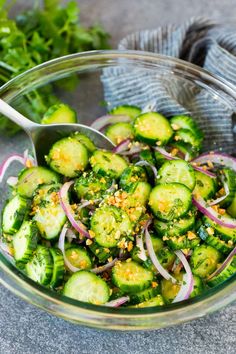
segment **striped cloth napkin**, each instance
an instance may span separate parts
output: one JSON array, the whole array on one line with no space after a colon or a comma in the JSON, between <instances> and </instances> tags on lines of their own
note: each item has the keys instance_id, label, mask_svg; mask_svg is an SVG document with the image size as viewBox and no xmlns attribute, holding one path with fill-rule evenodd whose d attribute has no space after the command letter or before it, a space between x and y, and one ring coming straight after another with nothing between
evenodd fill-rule
<instances>
[{"instance_id":1,"label":"striped cloth napkin","mask_svg":"<svg viewBox=\"0 0 236 354\"><path fill-rule=\"evenodd\" d=\"M126 104L136 105L142 108L151 103L153 109L168 117L178 114L188 114L194 117L205 134L205 141L204 150L219 150L231 153L236 153L236 144L233 126L235 122L235 101L230 105L225 103L226 98L222 96L221 92L219 96L210 94L204 89L198 89L196 85L181 79L140 69L130 69L120 65L104 70L102 77L104 88L105 99L108 104L109 109L116 106ZM152 30L144 30L127 36L119 43L118 50L137 50L148 51L176 57L197 64L205 69L226 79L236 85L236 27L221 25L212 20L201 18L193 18L182 25L169 25Z\"/></svg>"}]
</instances>

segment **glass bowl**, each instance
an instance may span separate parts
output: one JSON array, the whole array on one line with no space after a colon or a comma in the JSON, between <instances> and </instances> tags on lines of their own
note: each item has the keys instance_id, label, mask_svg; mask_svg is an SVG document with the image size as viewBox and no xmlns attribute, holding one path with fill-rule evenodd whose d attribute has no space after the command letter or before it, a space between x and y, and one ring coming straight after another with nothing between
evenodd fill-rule
<instances>
[{"instance_id":1,"label":"glass bowl","mask_svg":"<svg viewBox=\"0 0 236 354\"><path fill-rule=\"evenodd\" d=\"M155 75L161 76L170 89L177 83L179 88L186 87L197 92L205 92L217 107L222 106L234 114L236 105L236 91L234 87L225 81L210 74L198 67L177 59L143 52L129 51L98 51L72 55L50 61L34 68L12 80L0 88L0 97L21 111L24 106L24 99L38 88L53 84L57 95L65 102L72 105L78 112L80 123L90 124L97 117L105 113L104 100L104 74L111 74L118 70L124 71L134 78L140 74ZM0 251L0 282L15 294L27 301L51 313L77 324L106 329L131 330L155 329L177 324L200 317L217 310L236 299L236 274L220 285L207 291L200 296L188 300L184 302L177 303L158 308L145 308L135 309L127 308L115 309L83 303L57 294L49 289L39 285L30 280L13 265L4 254ZM31 143L24 133L12 138L1 136L0 145L1 154L0 161L10 152L21 151ZM79 80L72 91L66 91L54 84L76 74ZM1 185L1 208L7 196L6 186ZM180 104L188 109L189 113L192 113L187 101ZM125 102L120 101L121 104L130 102L128 98ZM145 79L142 85L146 85ZM132 99L132 91L129 95Z\"/></svg>"}]
</instances>

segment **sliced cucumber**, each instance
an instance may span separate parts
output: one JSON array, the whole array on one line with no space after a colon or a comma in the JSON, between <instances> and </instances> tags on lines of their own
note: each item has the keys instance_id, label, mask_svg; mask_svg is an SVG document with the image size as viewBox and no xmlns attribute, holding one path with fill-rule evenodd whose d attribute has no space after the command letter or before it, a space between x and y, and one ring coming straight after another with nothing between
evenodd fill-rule
<instances>
[{"instance_id":1,"label":"sliced cucumber","mask_svg":"<svg viewBox=\"0 0 236 354\"><path fill-rule=\"evenodd\" d=\"M112 109L109 113L113 115L124 115L130 117L132 119L136 118L137 116L141 114L141 109L138 107L130 105L120 105L122 106L118 106Z\"/></svg>"},{"instance_id":2,"label":"sliced cucumber","mask_svg":"<svg viewBox=\"0 0 236 354\"><path fill-rule=\"evenodd\" d=\"M177 295L180 289L180 285L179 283L175 283L175 284L170 280L162 279L161 282L161 294L167 304L172 303L172 302ZM173 277L179 281L182 281L183 275L182 271L181 273L177 274L173 274Z\"/></svg>"},{"instance_id":3,"label":"sliced cucumber","mask_svg":"<svg viewBox=\"0 0 236 354\"><path fill-rule=\"evenodd\" d=\"M192 205L191 200L191 192L185 185L178 183L170 183L168 184L160 184L153 188L151 192L149 200L149 204L155 216L162 220L167 221L173 220L182 216L186 214Z\"/></svg>"},{"instance_id":4,"label":"sliced cucumber","mask_svg":"<svg viewBox=\"0 0 236 354\"><path fill-rule=\"evenodd\" d=\"M54 289L62 284L65 272L64 258L62 253L60 249L56 248L51 248L49 249L53 260L53 271L51 280L50 284Z\"/></svg>"},{"instance_id":5,"label":"sliced cucumber","mask_svg":"<svg viewBox=\"0 0 236 354\"><path fill-rule=\"evenodd\" d=\"M97 243L101 246L109 248L115 247L122 238L130 235L132 231L132 225L128 216L125 211L114 206L102 206L95 211L91 219L91 229L95 234L95 239Z\"/></svg>"},{"instance_id":6,"label":"sliced cucumber","mask_svg":"<svg viewBox=\"0 0 236 354\"><path fill-rule=\"evenodd\" d=\"M120 144L121 142L127 139L133 139L134 137L134 133L133 128L131 124L126 122L121 122L110 125L107 129L106 128L105 135L116 145Z\"/></svg>"},{"instance_id":7,"label":"sliced cucumber","mask_svg":"<svg viewBox=\"0 0 236 354\"><path fill-rule=\"evenodd\" d=\"M193 289L190 295L190 298L196 297L197 296L201 294L202 294L202 293L204 289L204 284L201 278L195 275L193 275L194 284L193 285Z\"/></svg>"},{"instance_id":8,"label":"sliced cucumber","mask_svg":"<svg viewBox=\"0 0 236 354\"><path fill-rule=\"evenodd\" d=\"M193 249L200 244L201 239L195 233L191 232L190 237L188 234L179 236L175 236L169 237L167 241L166 241L168 246L173 250L189 249Z\"/></svg>"},{"instance_id":9,"label":"sliced cucumber","mask_svg":"<svg viewBox=\"0 0 236 354\"><path fill-rule=\"evenodd\" d=\"M20 228L26 215L28 210L29 210L29 201L23 197L19 196L21 195L17 195L11 199L6 205L4 208L2 216L2 228L3 232L7 234L11 234L11 235L17 232Z\"/></svg>"},{"instance_id":10,"label":"sliced cucumber","mask_svg":"<svg viewBox=\"0 0 236 354\"><path fill-rule=\"evenodd\" d=\"M158 183L174 183L172 182L180 183L186 186L191 190L193 190L195 186L196 181L195 176L195 172L192 166L185 161L183 160L170 160L172 161L168 161L163 164L158 172Z\"/></svg>"},{"instance_id":11,"label":"sliced cucumber","mask_svg":"<svg viewBox=\"0 0 236 354\"><path fill-rule=\"evenodd\" d=\"M164 268L168 270L172 270L171 269L176 259L176 254L169 249L170 248L164 247L163 248L159 250L156 254L159 261Z\"/></svg>"},{"instance_id":12,"label":"sliced cucumber","mask_svg":"<svg viewBox=\"0 0 236 354\"><path fill-rule=\"evenodd\" d=\"M203 199L207 200L211 198L215 195L217 190L217 186L216 179L214 178L212 178L205 174L201 172L197 171L195 171L196 180L196 184L194 190L193 189L193 194L198 196L198 195L202 197Z\"/></svg>"},{"instance_id":13,"label":"sliced cucumber","mask_svg":"<svg viewBox=\"0 0 236 354\"><path fill-rule=\"evenodd\" d=\"M194 149L193 148L191 144L183 142L184 141L172 141L170 146L178 150L177 156L182 154L183 155L188 158L187 160L189 161L196 157L197 155L197 151Z\"/></svg>"},{"instance_id":14,"label":"sliced cucumber","mask_svg":"<svg viewBox=\"0 0 236 354\"><path fill-rule=\"evenodd\" d=\"M164 222L157 219L154 220L154 227L158 234L162 236L179 236L184 234L188 231L194 228L195 222L195 217L194 212L190 211L192 215L184 217L183 218L168 222Z\"/></svg>"},{"instance_id":15,"label":"sliced cucumber","mask_svg":"<svg viewBox=\"0 0 236 354\"><path fill-rule=\"evenodd\" d=\"M222 257L222 256L219 251L214 248L211 246L203 244L199 246L194 249L190 259L191 268L193 273L201 278L206 278L212 273L216 270L217 266L220 261Z\"/></svg>"},{"instance_id":16,"label":"sliced cucumber","mask_svg":"<svg viewBox=\"0 0 236 354\"><path fill-rule=\"evenodd\" d=\"M222 272L212 278L207 282L208 286L212 287L222 283L236 273L236 257L235 255L232 259L224 269Z\"/></svg>"},{"instance_id":17,"label":"sliced cucumber","mask_svg":"<svg viewBox=\"0 0 236 354\"><path fill-rule=\"evenodd\" d=\"M46 168L39 166L41 167L33 167L26 169L23 170L18 177L18 182L16 186L16 192L20 194L22 196L27 198L31 198L38 187L43 184L57 183L61 181L59 175L52 171Z\"/></svg>"},{"instance_id":18,"label":"sliced cucumber","mask_svg":"<svg viewBox=\"0 0 236 354\"><path fill-rule=\"evenodd\" d=\"M150 286L153 279L153 273L146 269L136 262L132 261L127 262L126 260L122 262L117 262L112 270L112 277L114 284L126 293L136 293L142 291Z\"/></svg>"},{"instance_id":19,"label":"sliced cucumber","mask_svg":"<svg viewBox=\"0 0 236 354\"><path fill-rule=\"evenodd\" d=\"M236 229L232 229L227 227L222 226L216 223L209 218L205 216L203 217L203 221L206 227L212 227L214 231L214 235L219 235L222 240L226 240L227 241L231 240L234 242L236 242ZM229 222L231 218L229 215ZM223 215L226 216L226 215L227 214Z\"/></svg>"},{"instance_id":20,"label":"sliced cucumber","mask_svg":"<svg viewBox=\"0 0 236 354\"><path fill-rule=\"evenodd\" d=\"M84 171L88 164L88 151L84 145L76 139L71 137L67 137L60 140L55 143L50 150L48 156L46 156L46 160L51 169L67 177L73 178L79 175Z\"/></svg>"},{"instance_id":21,"label":"sliced cucumber","mask_svg":"<svg viewBox=\"0 0 236 354\"><path fill-rule=\"evenodd\" d=\"M105 176L99 176L97 175L93 172L88 172L90 173L85 173L76 180L74 187L76 193L79 199L83 199L88 200L98 199L104 196L107 190L111 186L112 182L112 181L109 177Z\"/></svg>"},{"instance_id":22,"label":"sliced cucumber","mask_svg":"<svg viewBox=\"0 0 236 354\"><path fill-rule=\"evenodd\" d=\"M83 134L78 132L76 132L71 136L77 140L86 147L89 152L92 153L96 150L96 147L92 140L90 138Z\"/></svg>"},{"instance_id":23,"label":"sliced cucumber","mask_svg":"<svg viewBox=\"0 0 236 354\"><path fill-rule=\"evenodd\" d=\"M96 150L90 159L90 162L94 173L99 174L103 176L108 176L111 178L119 178L125 169L128 165L126 161L120 156L107 151L97 150Z\"/></svg>"},{"instance_id":24,"label":"sliced cucumber","mask_svg":"<svg viewBox=\"0 0 236 354\"><path fill-rule=\"evenodd\" d=\"M153 288L153 287L148 288L140 292L135 293L131 294L130 295L130 303L132 304L136 304L147 301L154 297L160 292L160 288L157 286Z\"/></svg>"},{"instance_id":25,"label":"sliced cucumber","mask_svg":"<svg viewBox=\"0 0 236 354\"><path fill-rule=\"evenodd\" d=\"M229 241L221 240L219 236L218 235L214 235L214 229L210 227L207 228L202 225L199 229L198 232L199 235L201 239L211 246L218 250L220 252L225 254L229 254L230 252L234 247L234 245L232 241L231 240Z\"/></svg>"},{"instance_id":26,"label":"sliced cucumber","mask_svg":"<svg viewBox=\"0 0 236 354\"><path fill-rule=\"evenodd\" d=\"M109 300L110 294L110 290L106 282L98 276L88 271L83 270L78 272L74 273L66 283L63 290L63 294L68 297L72 298L79 301L91 303L96 305L100 305L104 304Z\"/></svg>"},{"instance_id":27,"label":"sliced cucumber","mask_svg":"<svg viewBox=\"0 0 236 354\"><path fill-rule=\"evenodd\" d=\"M201 149L202 145L202 138L200 138L198 137L189 130L180 128L176 133L174 137L174 140L178 142L180 141L184 141L183 142L191 145L195 150L195 151L199 151Z\"/></svg>"},{"instance_id":28,"label":"sliced cucumber","mask_svg":"<svg viewBox=\"0 0 236 354\"><path fill-rule=\"evenodd\" d=\"M33 218L36 222L38 228L42 237L48 240L54 239L58 237L67 218L60 203L59 196L60 184L54 184L50 185L44 185L37 189L36 193L33 200L33 212L35 213Z\"/></svg>"},{"instance_id":29,"label":"sliced cucumber","mask_svg":"<svg viewBox=\"0 0 236 354\"><path fill-rule=\"evenodd\" d=\"M65 253L66 255L66 257L73 266L77 268L84 269L91 269L92 267L92 261L87 251L84 247L80 246L71 246L71 247L67 249Z\"/></svg>"},{"instance_id":30,"label":"sliced cucumber","mask_svg":"<svg viewBox=\"0 0 236 354\"><path fill-rule=\"evenodd\" d=\"M226 184L227 184L229 189L229 193L227 197L220 203L221 206L225 208L230 206L233 201L234 197L236 193L236 173L232 170L228 168L225 168L221 170L225 179Z\"/></svg>"},{"instance_id":31,"label":"sliced cucumber","mask_svg":"<svg viewBox=\"0 0 236 354\"><path fill-rule=\"evenodd\" d=\"M235 194L231 204L229 206L227 210L227 212L232 218L236 218L236 192Z\"/></svg>"},{"instance_id":32,"label":"sliced cucumber","mask_svg":"<svg viewBox=\"0 0 236 354\"><path fill-rule=\"evenodd\" d=\"M53 259L51 255L50 251L47 247L39 245L38 245L33 257L30 262L29 261L26 265L26 272L29 278L42 285L49 285L52 279L53 273Z\"/></svg>"},{"instance_id":33,"label":"sliced cucumber","mask_svg":"<svg viewBox=\"0 0 236 354\"><path fill-rule=\"evenodd\" d=\"M95 255L100 263L105 263L111 257L116 258L114 257L118 256L119 250L118 248L109 248L100 246L97 242L93 240L93 243L90 245L89 246L90 251Z\"/></svg>"},{"instance_id":34,"label":"sliced cucumber","mask_svg":"<svg viewBox=\"0 0 236 354\"><path fill-rule=\"evenodd\" d=\"M188 116L178 115L173 117L172 117L170 121L172 126L173 130L177 131L182 128L185 129L190 130L197 138L202 140L203 138L203 134L193 119L194 118L192 118Z\"/></svg>"},{"instance_id":35,"label":"sliced cucumber","mask_svg":"<svg viewBox=\"0 0 236 354\"><path fill-rule=\"evenodd\" d=\"M130 306L130 307L139 308L154 307L159 306L163 306L165 303L163 297L159 294L149 300L146 301L138 304L134 306Z\"/></svg>"},{"instance_id":36,"label":"sliced cucumber","mask_svg":"<svg viewBox=\"0 0 236 354\"><path fill-rule=\"evenodd\" d=\"M135 119L134 124L134 132L136 139L137 139L152 145L158 144L159 145L163 145L167 143L171 138L173 134L173 131L169 122L164 116L158 113L154 112L145 113L140 115Z\"/></svg>"},{"instance_id":37,"label":"sliced cucumber","mask_svg":"<svg viewBox=\"0 0 236 354\"><path fill-rule=\"evenodd\" d=\"M121 175L119 184L120 188L126 191L129 191L131 186L132 186L138 182L147 182L147 176L146 172L144 168L140 166L136 166L132 165L125 169Z\"/></svg>"},{"instance_id":38,"label":"sliced cucumber","mask_svg":"<svg viewBox=\"0 0 236 354\"><path fill-rule=\"evenodd\" d=\"M17 263L21 263L24 264L26 263L32 258L34 250L36 249L38 240L38 231L37 227L33 221L25 221L22 225L18 232L14 235L13 240L14 257Z\"/></svg>"},{"instance_id":39,"label":"sliced cucumber","mask_svg":"<svg viewBox=\"0 0 236 354\"><path fill-rule=\"evenodd\" d=\"M69 106L65 104L61 103L62 104L57 104L50 107L44 115L41 124L46 124L75 123L77 122L77 116L75 110L74 110Z\"/></svg>"}]
</instances>

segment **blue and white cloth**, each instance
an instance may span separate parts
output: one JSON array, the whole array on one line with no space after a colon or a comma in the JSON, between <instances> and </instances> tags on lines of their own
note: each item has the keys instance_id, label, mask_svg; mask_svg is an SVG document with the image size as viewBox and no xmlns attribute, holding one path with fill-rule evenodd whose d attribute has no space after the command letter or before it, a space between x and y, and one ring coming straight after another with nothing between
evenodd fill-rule
<instances>
[{"instance_id":1,"label":"blue and white cloth","mask_svg":"<svg viewBox=\"0 0 236 354\"><path fill-rule=\"evenodd\" d=\"M196 85L181 79L147 71L139 68L136 72L120 65L104 70L102 77L104 88L105 99L108 103L110 108L124 104L136 105L144 108L147 104L154 102L154 109L168 117L178 114L189 114L194 117L205 134L204 150L220 150L230 153L236 153L235 135L232 130L235 122L236 103L232 101L232 105L227 105L224 97L210 94L204 89L198 89ZM194 63L213 73L226 79L236 85L236 27L221 25L212 20L201 18L193 18L182 25L170 25L152 30L145 30L129 35L119 42L118 50L135 50L148 51L175 57Z\"/></svg>"}]
</instances>

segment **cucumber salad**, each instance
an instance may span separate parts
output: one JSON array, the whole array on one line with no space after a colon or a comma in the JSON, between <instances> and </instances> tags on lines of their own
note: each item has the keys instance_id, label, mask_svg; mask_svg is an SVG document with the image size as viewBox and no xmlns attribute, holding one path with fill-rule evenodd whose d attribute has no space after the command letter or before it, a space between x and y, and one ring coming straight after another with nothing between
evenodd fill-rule
<instances>
[{"instance_id":1,"label":"cucumber salad","mask_svg":"<svg viewBox=\"0 0 236 354\"><path fill-rule=\"evenodd\" d=\"M11 155L0 165L0 182L3 183L6 172L10 164L16 161L24 165L18 176L12 176L7 179L11 194L2 212L2 224L1 248L18 269L34 281L67 297L97 305L116 307L150 307L179 302L199 295L225 281L236 272L236 159L223 153L211 151L201 154L203 134L190 116L178 115L168 119L159 113L132 106L118 106L106 115L95 120L92 127L105 133L115 146L113 151L99 150L88 137L78 132L55 142L45 158L45 166L38 166L27 151L22 155ZM75 113L68 105L50 107L45 119L46 123L61 121L75 121Z\"/></svg>"}]
</instances>

